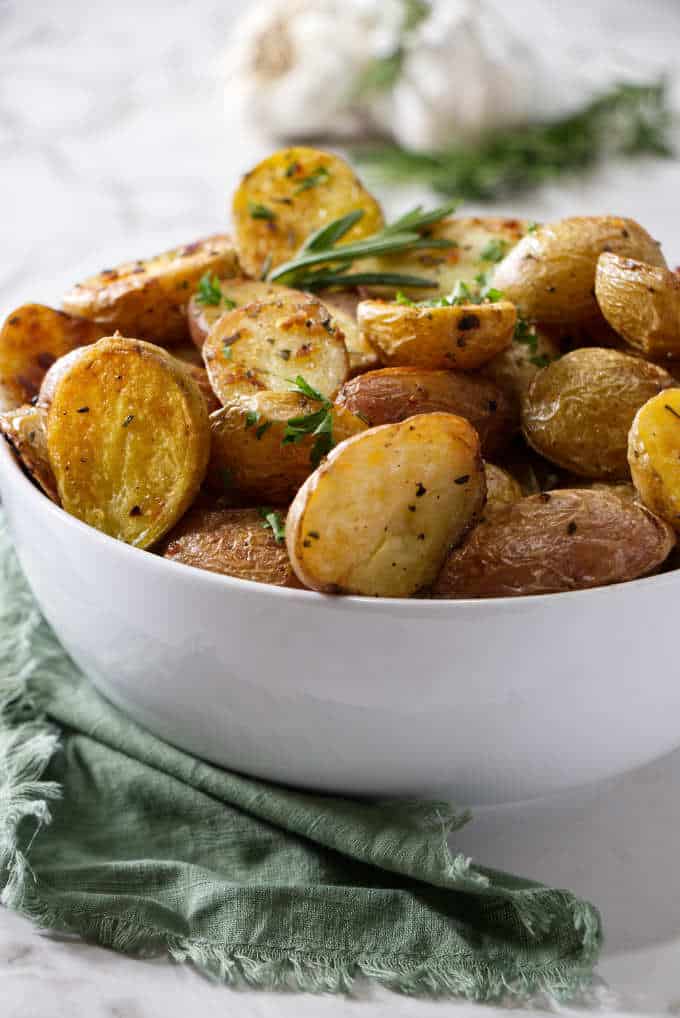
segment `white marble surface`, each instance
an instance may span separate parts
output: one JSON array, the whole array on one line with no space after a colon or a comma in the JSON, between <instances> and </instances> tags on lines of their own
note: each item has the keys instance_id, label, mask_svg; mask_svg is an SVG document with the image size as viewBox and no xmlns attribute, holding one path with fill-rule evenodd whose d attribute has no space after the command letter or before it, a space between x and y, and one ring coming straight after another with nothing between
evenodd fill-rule
<instances>
[{"instance_id":1,"label":"white marble surface","mask_svg":"<svg viewBox=\"0 0 680 1018\"><path fill-rule=\"evenodd\" d=\"M267 141L239 122L221 86L223 48L240 5L232 0L117 0L0 0L0 315L25 300L57 301L63 289L77 278L123 258L145 254L220 228L225 220L228 194L238 174L268 149ZM481 816L457 838L457 845L484 862L516 870L589 896L604 912L608 935L597 1007L606 1013L680 1013L680 752L592 793L525 812ZM190 1011L201 1016L371 1018L376 1015L433 1018L446 1014L493 1014L495 1010L450 1002L415 1001L361 988L354 1000L229 991L209 983L190 970L162 962L136 962L88 945L39 934L14 914L0 913L0 1015L7 1018L181 1018ZM573 0L568 6L559 0L509 0L502 9L519 25L527 25L544 46L584 53L597 45L617 50L620 66L674 69L680 32L680 4L675 0ZM679 164L647 161L633 165L607 167L590 177L502 207L540 219L567 213L614 212L635 216L663 241L671 261L680 262ZM405 202L405 196L389 195L390 207Z\"/></svg>"}]
</instances>

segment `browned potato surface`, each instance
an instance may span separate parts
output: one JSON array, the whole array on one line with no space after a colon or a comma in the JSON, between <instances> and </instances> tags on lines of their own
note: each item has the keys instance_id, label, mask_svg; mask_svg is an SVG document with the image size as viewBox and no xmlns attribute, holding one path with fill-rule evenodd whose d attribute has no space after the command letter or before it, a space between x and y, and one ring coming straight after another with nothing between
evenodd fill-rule
<instances>
[{"instance_id":1,"label":"browned potato surface","mask_svg":"<svg viewBox=\"0 0 680 1018\"><path fill-rule=\"evenodd\" d=\"M354 300L339 293L325 297L318 295L330 313L334 321L342 331L349 360L349 373L355 375L379 367L380 359L375 348L363 334L357 320L358 297ZM348 310L352 302L354 306L354 310Z\"/></svg>"},{"instance_id":2,"label":"browned potato surface","mask_svg":"<svg viewBox=\"0 0 680 1018\"><path fill-rule=\"evenodd\" d=\"M58 504L59 500L55 478L48 459L45 417L45 411L35 406L27 405L0 415L0 431L12 446L24 469L50 499Z\"/></svg>"},{"instance_id":3,"label":"browned potato surface","mask_svg":"<svg viewBox=\"0 0 680 1018\"><path fill-rule=\"evenodd\" d=\"M629 219L610 216L568 218L539 227L525 236L498 266L494 275L494 286L501 290L506 298L516 304L521 315L532 320L563 325L584 322L601 317L594 291L596 267L599 256L606 250L648 262L653 265L666 265L659 246L639 224Z\"/></svg>"},{"instance_id":4,"label":"browned potato surface","mask_svg":"<svg viewBox=\"0 0 680 1018\"><path fill-rule=\"evenodd\" d=\"M271 528L267 526L262 513L255 508L235 509L218 509L192 508L163 541L158 551L164 558L213 572L262 583L288 587L301 587L292 569L284 540L277 541ZM285 522L285 510L281 510L279 518Z\"/></svg>"},{"instance_id":5,"label":"browned potato surface","mask_svg":"<svg viewBox=\"0 0 680 1018\"><path fill-rule=\"evenodd\" d=\"M485 461L484 468L486 483L486 502L484 506L484 520L488 518L497 511L515 503L523 497L523 492L519 483L508 471L493 464Z\"/></svg>"},{"instance_id":6,"label":"browned potato surface","mask_svg":"<svg viewBox=\"0 0 680 1018\"><path fill-rule=\"evenodd\" d=\"M262 161L244 177L234 196L233 213L239 258L245 272L258 279L268 267L275 267L292 258L311 233L352 211L362 208L364 215L343 238L342 243L355 241L379 230L383 224L382 212L378 203L363 186L349 165L336 155L311 148L298 146L280 150Z\"/></svg>"},{"instance_id":7,"label":"browned potato surface","mask_svg":"<svg viewBox=\"0 0 680 1018\"><path fill-rule=\"evenodd\" d=\"M408 367L397 367L368 372L346 382L337 398L337 402L361 417L371 426L398 422L417 414L440 411L454 414L467 419L478 432L483 456L493 456L508 444L518 427L518 415L513 402L501 388L486 379L451 371L439 371Z\"/></svg>"},{"instance_id":8,"label":"browned potato surface","mask_svg":"<svg viewBox=\"0 0 680 1018\"><path fill-rule=\"evenodd\" d=\"M349 364L343 334L325 307L312 296L289 291L286 296L266 302L256 302L224 314L213 327L203 346L203 356L213 390L224 405L236 395L263 391L289 391L292 379L302 376L311 387L326 397L333 397L348 376Z\"/></svg>"},{"instance_id":9,"label":"browned potato surface","mask_svg":"<svg viewBox=\"0 0 680 1018\"><path fill-rule=\"evenodd\" d=\"M451 552L433 588L434 596L442 598L480 598L564 592L626 581L651 573L661 565L674 546L674 533L667 524L643 508L610 492L565 489L529 496L495 513L472 531L462 545Z\"/></svg>"},{"instance_id":10,"label":"browned potato surface","mask_svg":"<svg viewBox=\"0 0 680 1018\"><path fill-rule=\"evenodd\" d=\"M480 512L485 496L485 481L477 434L468 422L451 414L432 413L371 429L339 445L299 490L291 506L286 527L286 539L293 567L302 583L319 591L389 597L409 596L433 582L448 548L459 540Z\"/></svg>"},{"instance_id":11,"label":"browned potato surface","mask_svg":"<svg viewBox=\"0 0 680 1018\"><path fill-rule=\"evenodd\" d=\"M613 350L594 348L583 348L569 353L540 371L530 386L523 403L522 421L525 437L532 447L544 457L579 476L601 479L625 479L629 474L627 456L628 432L637 410L651 397L675 384L671 375L660 367Z\"/></svg>"},{"instance_id":12,"label":"browned potato surface","mask_svg":"<svg viewBox=\"0 0 680 1018\"><path fill-rule=\"evenodd\" d=\"M212 449L206 484L215 492L236 492L243 496L280 504L289 502L315 466L314 448L318 438L308 433L295 442L284 441L289 421L315 414L322 409L321 404L295 392L264 392L235 397L222 409L211 417ZM333 441L337 443L367 428L365 423L344 407L335 407L331 409Z\"/></svg>"},{"instance_id":13,"label":"browned potato surface","mask_svg":"<svg viewBox=\"0 0 680 1018\"><path fill-rule=\"evenodd\" d=\"M172 345L188 341L187 306L202 276L207 273L223 277L235 276L240 271L231 238L225 235L216 235L152 257L122 264L112 269L107 269L75 286L66 294L62 303L65 310L100 323L110 333L117 331L160 345Z\"/></svg>"},{"instance_id":14,"label":"browned potato surface","mask_svg":"<svg viewBox=\"0 0 680 1018\"><path fill-rule=\"evenodd\" d=\"M498 385L519 404L523 398L531 382L541 368L559 358L561 351L559 343L553 335L543 327L535 325L523 325L521 330L516 328L512 343L481 367L481 374Z\"/></svg>"},{"instance_id":15,"label":"browned potato surface","mask_svg":"<svg viewBox=\"0 0 680 1018\"><path fill-rule=\"evenodd\" d=\"M362 334L379 352L382 360L390 366L405 365L433 369L475 370L490 360L511 343L516 320L515 306L506 301L476 305L458 305L439 307L422 307L378 300L369 300L359 303L358 320Z\"/></svg>"},{"instance_id":16,"label":"browned potato surface","mask_svg":"<svg viewBox=\"0 0 680 1018\"><path fill-rule=\"evenodd\" d=\"M190 376L194 380L204 399L208 414L211 414L220 409L222 405L213 390L207 372L204 367L184 362L183 361L182 367Z\"/></svg>"},{"instance_id":17,"label":"browned potato surface","mask_svg":"<svg viewBox=\"0 0 680 1018\"><path fill-rule=\"evenodd\" d=\"M197 348L201 350L209 332L223 314L233 309L255 302L267 301L295 294L301 296L300 292L284 286L244 277L236 277L232 279L223 279L216 282L222 294L219 304L210 304L202 301L200 293L194 293L189 302L187 312L189 328L192 339Z\"/></svg>"},{"instance_id":18,"label":"browned potato surface","mask_svg":"<svg viewBox=\"0 0 680 1018\"><path fill-rule=\"evenodd\" d=\"M39 304L27 304L18 308L7 317L0 332L0 411L14 409L32 400L37 394L45 374L56 360L75 348L95 342L104 335L104 330L94 323Z\"/></svg>"},{"instance_id":19,"label":"browned potato surface","mask_svg":"<svg viewBox=\"0 0 680 1018\"><path fill-rule=\"evenodd\" d=\"M651 358L680 358L680 276L664 267L608 253L600 256L597 266L595 293L602 312L609 323L625 341Z\"/></svg>"},{"instance_id":20,"label":"browned potato surface","mask_svg":"<svg viewBox=\"0 0 680 1018\"><path fill-rule=\"evenodd\" d=\"M109 337L70 356L68 368L57 377L47 417L47 449L62 504L69 513L112 536L139 547L148 547L165 534L180 518L192 502L202 482L209 456L210 430L205 401L193 380L175 359L160 348L132 339Z\"/></svg>"},{"instance_id":21,"label":"browned potato surface","mask_svg":"<svg viewBox=\"0 0 680 1018\"><path fill-rule=\"evenodd\" d=\"M630 430L628 456L633 482L642 501L646 506L671 524L680 533L680 388L673 388L656 395L641 407L636 415Z\"/></svg>"}]
</instances>

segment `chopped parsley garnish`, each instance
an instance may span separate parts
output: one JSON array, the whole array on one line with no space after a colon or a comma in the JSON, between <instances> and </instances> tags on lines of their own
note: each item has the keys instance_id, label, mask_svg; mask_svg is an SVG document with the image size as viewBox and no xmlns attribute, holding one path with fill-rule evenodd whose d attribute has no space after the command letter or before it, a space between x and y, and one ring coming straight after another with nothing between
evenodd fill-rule
<instances>
[{"instance_id":1,"label":"chopped parsley garnish","mask_svg":"<svg viewBox=\"0 0 680 1018\"><path fill-rule=\"evenodd\" d=\"M260 415L258 411L248 411L246 414L246 422L245 426L247 429L252 427L259 422Z\"/></svg>"},{"instance_id":2,"label":"chopped parsley garnish","mask_svg":"<svg viewBox=\"0 0 680 1018\"><path fill-rule=\"evenodd\" d=\"M333 421L332 410L333 404L324 396L308 384L304 378L298 375L295 380L289 380L292 384L292 391L321 404L320 410L288 419L281 444L299 443L306 435L312 435L315 439L310 452L310 462L315 469L324 457L328 454L335 444L333 436Z\"/></svg>"},{"instance_id":3,"label":"chopped parsley garnish","mask_svg":"<svg viewBox=\"0 0 680 1018\"><path fill-rule=\"evenodd\" d=\"M262 526L266 529L270 529L277 543L282 543L285 538L285 523L282 519L280 513L268 507L258 507L258 512L263 521Z\"/></svg>"},{"instance_id":4,"label":"chopped parsley garnish","mask_svg":"<svg viewBox=\"0 0 680 1018\"><path fill-rule=\"evenodd\" d=\"M487 244L482 251L480 255L481 259L488 262L496 263L502 260L506 254L508 246L506 240L492 239Z\"/></svg>"},{"instance_id":5,"label":"chopped parsley garnish","mask_svg":"<svg viewBox=\"0 0 680 1018\"><path fill-rule=\"evenodd\" d=\"M233 352L229 344L224 343L222 349L222 353L224 358L228 360L232 360L232 354Z\"/></svg>"},{"instance_id":6,"label":"chopped parsley garnish","mask_svg":"<svg viewBox=\"0 0 680 1018\"><path fill-rule=\"evenodd\" d=\"M474 284L469 284L462 280L458 280L450 294L444 296L416 302L407 297L400 290L395 297L395 302L404 305L420 308L449 307L469 304L478 305L483 303L499 301L503 299L503 292L488 285L486 274L480 273L475 278Z\"/></svg>"},{"instance_id":7,"label":"chopped parsley garnish","mask_svg":"<svg viewBox=\"0 0 680 1018\"><path fill-rule=\"evenodd\" d=\"M296 195L308 190L328 181L331 175L326 167L321 166L306 177L302 179L298 186L292 193Z\"/></svg>"},{"instance_id":8,"label":"chopped parsley garnish","mask_svg":"<svg viewBox=\"0 0 680 1018\"><path fill-rule=\"evenodd\" d=\"M202 305L217 306L222 302L222 294L218 277L207 272L200 278L196 294L196 301Z\"/></svg>"},{"instance_id":9,"label":"chopped parsley garnish","mask_svg":"<svg viewBox=\"0 0 680 1018\"><path fill-rule=\"evenodd\" d=\"M249 204L249 213L252 219L256 219L272 221L276 219L276 213L263 204L251 202Z\"/></svg>"},{"instance_id":10,"label":"chopped parsley garnish","mask_svg":"<svg viewBox=\"0 0 680 1018\"><path fill-rule=\"evenodd\" d=\"M527 233L534 233L538 228L540 224L536 221L532 221L528 224L527 229Z\"/></svg>"},{"instance_id":11,"label":"chopped parsley garnish","mask_svg":"<svg viewBox=\"0 0 680 1018\"><path fill-rule=\"evenodd\" d=\"M401 305L408 306L417 306L416 302L407 296L401 291L397 291L394 299L396 303Z\"/></svg>"},{"instance_id":12,"label":"chopped parsley garnish","mask_svg":"<svg viewBox=\"0 0 680 1018\"><path fill-rule=\"evenodd\" d=\"M551 358L545 354L539 354L537 349L538 341L538 337L535 326L530 324L525 318L518 317L515 327L513 338L515 342L518 342L527 346L529 354L529 362L540 368L546 367L551 362Z\"/></svg>"}]
</instances>

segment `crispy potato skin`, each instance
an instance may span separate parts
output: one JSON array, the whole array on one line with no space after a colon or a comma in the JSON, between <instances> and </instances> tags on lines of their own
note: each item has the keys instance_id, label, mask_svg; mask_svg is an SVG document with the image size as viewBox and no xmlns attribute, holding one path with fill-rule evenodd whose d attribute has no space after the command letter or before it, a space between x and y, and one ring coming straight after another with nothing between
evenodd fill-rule
<instances>
[{"instance_id":1,"label":"crispy potato skin","mask_svg":"<svg viewBox=\"0 0 680 1018\"><path fill-rule=\"evenodd\" d=\"M610 216L568 218L538 228L524 237L498 266L494 275L494 286L501 290L507 299L515 303L523 317L545 323L565 324L586 322L601 317L594 291L596 267L599 256L606 250L664 267L665 262L658 245L641 226L632 220Z\"/></svg>"},{"instance_id":2,"label":"crispy potato skin","mask_svg":"<svg viewBox=\"0 0 680 1018\"><path fill-rule=\"evenodd\" d=\"M37 394L45 374L54 362L73 349L95 342L105 334L104 330L92 322L40 304L27 304L18 308L7 317L0 332L0 411L11 410L31 401Z\"/></svg>"},{"instance_id":3,"label":"crispy potato skin","mask_svg":"<svg viewBox=\"0 0 680 1018\"><path fill-rule=\"evenodd\" d=\"M626 342L652 358L680 358L680 276L664 267L605 252L598 260L595 287L597 301L607 321Z\"/></svg>"},{"instance_id":4,"label":"crispy potato skin","mask_svg":"<svg viewBox=\"0 0 680 1018\"><path fill-rule=\"evenodd\" d=\"M652 398L640 408L635 417L629 435L628 458L634 485L644 505L671 524L680 533L680 388L672 388Z\"/></svg>"},{"instance_id":5,"label":"crispy potato skin","mask_svg":"<svg viewBox=\"0 0 680 1018\"><path fill-rule=\"evenodd\" d=\"M568 354L540 371L530 386L522 405L522 424L525 437L531 446L544 457L579 476L605 480L625 480L629 475L627 455L628 432L637 411L652 396L675 385L672 376L660 367L613 350L594 348L582 348Z\"/></svg>"},{"instance_id":6,"label":"crispy potato skin","mask_svg":"<svg viewBox=\"0 0 680 1018\"><path fill-rule=\"evenodd\" d=\"M325 307L312 296L289 291L286 296L265 302L255 302L227 313L219 319L209 334L203 346L203 357L213 390L224 405L236 395L264 391L290 391L292 379L302 374L308 384L328 398L333 397L348 376L349 362L343 334Z\"/></svg>"},{"instance_id":7,"label":"crispy potato skin","mask_svg":"<svg viewBox=\"0 0 680 1018\"><path fill-rule=\"evenodd\" d=\"M228 311L255 302L264 302L296 294L301 298L303 293L281 285L256 280L241 276L230 279L223 279L219 281L223 301L218 305L203 304L200 300L198 294L194 294L188 304L187 313L190 334L194 344L201 350L209 332L220 318Z\"/></svg>"},{"instance_id":8,"label":"crispy potato skin","mask_svg":"<svg viewBox=\"0 0 680 1018\"><path fill-rule=\"evenodd\" d=\"M511 344L517 316L515 307L507 301L477 305L467 305L439 307L419 307L379 300L367 300L360 303L358 309L358 321L362 334L368 342L378 349L383 362L390 366L411 366L428 369L476 370Z\"/></svg>"},{"instance_id":9,"label":"crispy potato skin","mask_svg":"<svg viewBox=\"0 0 680 1018\"><path fill-rule=\"evenodd\" d=\"M471 532L462 545L450 553L433 589L433 596L441 598L479 598L554 593L624 582L651 573L661 565L675 545L673 531L667 524L643 508L610 492L582 489L564 489L526 497L497 512Z\"/></svg>"},{"instance_id":10,"label":"crispy potato skin","mask_svg":"<svg viewBox=\"0 0 680 1018\"><path fill-rule=\"evenodd\" d=\"M480 373L500 386L519 406L530 384L540 369L561 356L561 348L557 339L542 326L534 325L531 329L533 339L531 343L522 342L514 337L510 345L482 366Z\"/></svg>"},{"instance_id":11,"label":"crispy potato skin","mask_svg":"<svg viewBox=\"0 0 680 1018\"><path fill-rule=\"evenodd\" d=\"M244 177L234 196L232 211L235 227L239 259L246 274L259 279L267 263L275 267L293 257L307 237L317 229L356 209L363 209L364 217L343 237L342 244L355 241L379 230L384 222L379 204L363 186L349 165L336 155L311 148L298 146L280 150L263 160Z\"/></svg>"},{"instance_id":12,"label":"crispy potato skin","mask_svg":"<svg viewBox=\"0 0 680 1018\"><path fill-rule=\"evenodd\" d=\"M110 535L138 547L149 547L173 526L191 504L203 479L209 455L210 429L205 402L195 383L173 356L152 345L118 336L105 338L71 356L68 369L58 377L47 413L47 448L63 509Z\"/></svg>"},{"instance_id":13,"label":"crispy potato skin","mask_svg":"<svg viewBox=\"0 0 680 1018\"><path fill-rule=\"evenodd\" d=\"M242 579L279 586L300 588L300 584L292 569L284 541L279 544L256 509L218 509L192 508L163 541L157 550L164 558L209 571ZM285 509L281 513L285 519Z\"/></svg>"},{"instance_id":14,"label":"crispy potato skin","mask_svg":"<svg viewBox=\"0 0 680 1018\"><path fill-rule=\"evenodd\" d=\"M158 345L167 346L185 342L190 338L187 317L187 305L201 278L207 272L224 278L238 274L239 266L231 239L225 235L216 235L147 259L122 264L112 269L107 269L75 286L63 297L62 306L66 311L100 323L109 334L118 331Z\"/></svg>"},{"instance_id":15,"label":"crispy potato skin","mask_svg":"<svg viewBox=\"0 0 680 1018\"><path fill-rule=\"evenodd\" d=\"M282 443L288 419L315 413L320 408L318 403L294 392L266 392L234 397L224 408L211 416L211 455L206 481L207 486L215 493L235 492L243 497L278 504L288 503L314 468L310 458L315 439L309 434L296 443ZM339 442L366 429L365 423L344 407L337 407L332 410L334 440Z\"/></svg>"},{"instance_id":16,"label":"crispy potato skin","mask_svg":"<svg viewBox=\"0 0 680 1018\"><path fill-rule=\"evenodd\" d=\"M222 405L215 394L211 386L208 374L204 367L184 362L180 362L183 370L194 380L204 399L207 411L209 415L220 409Z\"/></svg>"},{"instance_id":17,"label":"crispy potato skin","mask_svg":"<svg viewBox=\"0 0 680 1018\"><path fill-rule=\"evenodd\" d=\"M27 405L0 415L0 434L3 434L13 448L21 464L30 478L34 481L53 502L59 504L59 497L53 472L48 458L47 447L45 411L35 406Z\"/></svg>"},{"instance_id":18,"label":"crispy potato skin","mask_svg":"<svg viewBox=\"0 0 680 1018\"><path fill-rule=\"evenodd\" d=\"M495 513L520 500L523 496L523 492L519 483L507 470L485 461L484 468L486 483L486 502L484 506L483 519L488 519Z\"/></svg>"},{"instance_id":19,"label":"crispy potato skin","mask_svg":"<svg viewBox=\"0 0 680 1018\"><path fill-rule=\"evenodd\" d=\"M375 427L340 444L307 480L292 502L286 525L286 542L294 570L304 585L323 592L389 597L409 596L433 582L448 548L459 540L479 514L485 498L485 480L477 434L468 422L451 414L433 413L412 417L403 422Z\"/></svg>"},{"instance_id":20,"label":"crispy potato skin","mask_svg":"<svg viewBox=\"0 0 680 1018\"><path fill-rule=\"evenodd\" d=\"M435 371L409 367L381 369L363 374L345 383L336 401L364 419L372 426L399 422L417 414L436 412L448 412L467 419L478 432L483 456L493 456L507 445L517 430L519 421L515 404L500 387L485 379L450 371Z\"/></svg>"}]
</instances>

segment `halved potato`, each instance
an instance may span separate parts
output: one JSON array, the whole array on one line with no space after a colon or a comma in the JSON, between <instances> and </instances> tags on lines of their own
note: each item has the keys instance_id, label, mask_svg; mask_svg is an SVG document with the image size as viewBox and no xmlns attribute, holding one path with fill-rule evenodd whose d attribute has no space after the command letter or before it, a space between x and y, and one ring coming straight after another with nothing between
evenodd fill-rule
<instances>
[{"instance_id":1,"label":"halved potato","mask_svg":"<svg viewBox=\"0 0 680 1018\"><path fill-rule=\"evenodd\" d=\"M451 552L433 588L433 596L443 598L479 598L554 593L624 582L653 572L665 561L675 544L674 532L666 523L642 507L611 492L582 489L563 489L530 496L494 513L472 531L461 546Z\"/></svg>"},{"instance_id":2,"label":"halved potato","mask_svg":"<svg viewBox=\"0 0 680 1018\"><path fill-rule=\"evenodd\" d=\"M500 387L486 379L451 371L439 371L410 367L397 367L368 372L346 382L335 401L363 418L371 426L398 422L417 414L440 411L454 414L466 418L478 432L484 457L494 455L507 445L518 430L519 417L515 404Z\"/></svg>"},{"instance_id":3,"label":"halved potato","mask_svg":"<svg viewBox=\"0 0 680 1018\"><path fill-rule=\"evenodd\" d=\"M484 507L484 519L488 519L494 513L520 500L523 496L522 488L516 479L507 471L485 460L484 468L486 483L486 501Z\"/></svg>"},{"instance_id":4,"label":"halved potato","mask_svg":"<svg viewBox=\"0 0 680 1018\"><path fill-rule=\"evenodd\" d=\"M0 431L12 446L26 472L52 501L59 503L59 498L56 483L47 452L45 411L35 406L27 405L0 415Z\"/></svg>"},{"instance_id":5,"label":"halved potato","mask_svg":"<svg viewBox=\"0 0 680 1018\"><path fill-rule=\"evenodd\" d=\"M343 334L325 307L312 296L289 291L284 297L265 302L256 302L226 313L215 324L203 345L203 356L213 390L224 405L234 396L261 391L289 391L292 380L301 375L310 386L326 397L333 397L348 376L349 364Z\"/></svg>"},{"instance_id":6,"label":"halved potato","mask_svg":"<svg viewBox=\"0 0 680 1018\"><path fill-rule=\"evenodd\" d=\"M361 331L357 319L357 309L360 299L359 294L353 295L346 291L341 291L327 295L317 294L318 298L328 309L333 319L343 332L344 340L349 360L349 373L353 376L380 366L380 359L376 350Z\"/></svg>"},{"instance_id":7,"label":"halved potato","mask_svg":"<svg viewBox=\"0 0 680 1018\"><path fill-rule=\"evenodd\" d=\"M422 368L443 369L476 370L511 344L517 316L515 306L507 301L474 305L455 305L440 307L423 307L379 300L367 300L360 303L358 309L358 320L363 336L378 349L382 360L389 365L409 365Z\"/></svg>"},{"instance_id":8,"label":"halved potato","mask_svg":"<svg viewBox=\"0 0 680 1018\"><path fill-rule=\"evenodd\" d=\"M203 397L205 402L207 411L209 415L220 409L222 405L212 389L208 374L204 367L184 362L180 362L182 367L195 382Z\"/></svg>"},{"instance_id":9,"label":"halved potato","mask_svg":"<svg viewBox=\"0 0 680 1018\"><path fill-rule=\"evenodd\" d=\"M409 596L429 585L436 576L447 551L473 523L485 500L485 481L477 434L468 422L451 414L430 413L374 428L339 445L299 490L290 508L286 528L287 545L295 573L305 585L319 591L389 597Z\"/></svg>"},{"instance_id":10,"label":"halved potato","mask_svg":"<svg viewBox=\"0 0 680 1018\"><path fill-rule=\"evenodd\" d=\"M212 449L206 482L213 492L235 492L245 497L261 499L279 504L288 502L315 467L319 436L304 434L296 442L285 440L288 422L318 414L324 408L321 404L295 392L264 392L249 395L235 396L219 411L211 416ZM343 407L334 407L327 410L331 418L331 440L337 443L367 428L362 420Z\"/></svg>"},{"instance_id":11,"label":"halved potato","mask_svg":"<svg viewBox=\"0 0 680 1018\"><path fill-rule=\"evenodd\" d=\"M680 358L680 276L666 268L605 252L598 260L595 287L597 301L607 321L627 343L653 358Z\"/></svg>"},{"instance_id":12,"label":"halved potato","mask_svg":"<svg viewBox=\"0 0 680 1018\"><path fill-rule=\"evenodd\" d=\"M117 330L159 345L172 345L189 340L187 306L203 274L210 273L224 278L238 274L239 267L231 238L225 235L216 235L152 257L122 264L112 269L107 269L75 286L63 298L62 305L66 311L99 322L110 334Z\"/></svg>"},{"instance_id":13,"label":"halved potato","mask_svg":"<svg viewBox=\"0 0 680 1018\"><path fill-rule=\"evenodd\" d=\"M523 398L531 382L541 368L559 358L561 354L560 344L551 332L539 325L524 325L521 330L516 328L512 343L481 367L481 374L493 381L519 404Z\"/></svg>"},{"instance_id":14,"label":"halved potato","mask_svg":"<svg viewBox=\"0 0 680 1018\"><path fill-rule=\"evenodd\" d=\"M671 388L653 397L638 410L630 430L628 450L628 460L634 484L644 504L672 525L680 533L680 388Z\"/></svg>"},{"instance_id":15,"label":"halved potato","mask_svg":"<svg viewBox=\"0 0 680 1018\"><path fill-rule=\"evenodd\" d=\"M254 302L264 302L295 294L301 297L301 292L281 285L252 279L243 276L230 279L219 279L215 284L221 292L219 304L209 304L202 301L200 293L194 293L189 302L187 311L189 328L193 342L200 351L209 332L220 318L227 312Z\"/></svg>"},{"instance_id":16,"label":"halved potato","mask_svg":"<svg viewBox=\"0 0 680 1018\"><path fill-rule=\"evenodd\" d=\"M40 304L27 304L18 308L7 317L0 332L0 411L14 409L32 400L37 394L45 374L55 361L73 349L95 342L106 333L101 327L89 321Z\"/></svg>"},{"instance_id":17,"label":"halved potato","mask_svg":"<svg viewBox=\"0 0 680 1018\"><path fill-rule=\"evenodd\" d=\"M584 322L599 318L601 314L594 292L597 261L602 252L609 251L646 261L653 265L666 265L658 244L636 221L612 216L571 217L539 227L525 236L498 266L494 275L494 286L501 290L506 298L516 304L521 315L532 320L563 325Z\"/></svg>"},{"instance_id":18,"label":"halved potato","mask_svg":"<svg viewBox=\"0 0 680 1018\"><path fill-rule=\"evenodd\" d=\"M233 509L192 508L164 539L158 551L164 558L209 571L252 581L287 587L301 587L291 565L284 540L277 541L264 516L276 510L259 510L255 508ZM286 509L277 512L277 522L285 523Z\"/></svg>"},{"instance_id":19,"label":"halved potato","mask_svg":"<svg viewBox=\"0 0 680 1018\"><path fill-rule=\"evenodd\" d=\"M363 209L363 216L343 238L341 243L350 243L378 231L383 225L383 218L379 203L363 186L348 163L336 155L307 147L290 147L276 152L262 161L244 177L233 198L233 212L239 260L248 275L258 278L270 267L276 267L292 257L311 233L353 210Z\"/></svg>"},{"instance_id":20,"label":"halved potato","mask_svg":"<svg viewBox=\"0 0 680 1018\"><path fill-rule=\"evenodd\" d=\"M121 337L109 337L70 356L68 367L56 380L47 416L47 449L62 504L69 513L112 536L139 547L149 547L167 532L189 507L202 482L209 456L210 428L205 402L193 379L171 355L153 345Z\"/></svg>"}]
</instances>

